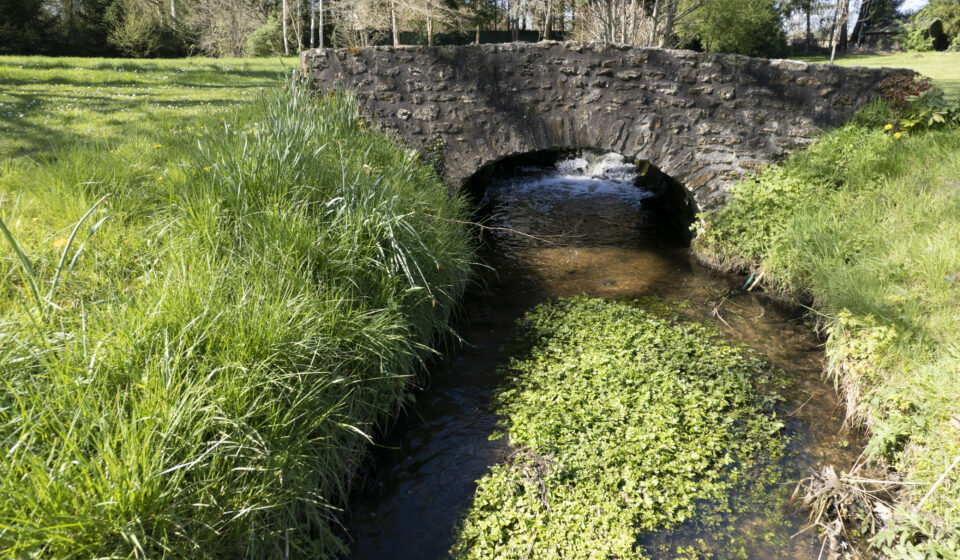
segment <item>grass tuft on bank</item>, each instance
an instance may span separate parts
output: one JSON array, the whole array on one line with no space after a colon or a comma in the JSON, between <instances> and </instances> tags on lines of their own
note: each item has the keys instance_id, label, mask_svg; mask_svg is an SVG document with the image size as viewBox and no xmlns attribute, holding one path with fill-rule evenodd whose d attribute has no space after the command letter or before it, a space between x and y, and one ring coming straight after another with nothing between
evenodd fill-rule
<instances>
[{"instance_id":1,"label":"grass tuft on bank","mask_svg":"<svg viewBox=\"0 0 960 560\"><path fill-rule=\"evenodd\" d=\"M950 467L960 455L960 130L955 126L897 134L895 115L880 102L865 109L848 125L823 135L817 143L778 166L769 167L735 187L730 203L715 215L703 216L695 246L701 258L727 270L748 270L762 276L772 290L786 292L811 304L827 336L828 374L847 396L848 413L869 425L871 437L866 453L895 467L911 482L886 538L874 541L895 558L953 558L960 553L960 470Z\"/></svg>"},{"instance_id":2,"label":"grass tuft on bank","mask_svg":"<svg viewBox=\"0 0 960 560\"><path fill-rule=\"evenodd\" d=\"M458 533L452 556L462 559L515 558L565 559L610 558L644 558L653 551L666 557L696 558L727 550L748 506L769 505L760 517L778 517L780 505L773 498L780 473L777 461L786 452L780 423L773 413L778 375L758 359L721 340L709 327L655 314L630 304L583 296L542 304L518 322L514 353L503 371L506 380L495 401L515 452L507 463L495 466L479 482L474 501ZM700 527L694 540L653 539L649 534L692 526ZM777 536L759 531L754 535L741 534L738 546L752 538L759 543Z\"/></svg>"},{"instance_id":3,"label":"grass tuft on bank","mask_svg":"<svg viewBox=\"0 0 960 560\"><path fill-rule=\"evenodd\" d=\"M0 238L0 504L0 558L48 557L53 558L323 558L346 549L333 530L336 505L342 503L372 426L395 415L431 349L447 332L472 259L468 238L456 221L465 207L417 157L365 128L353 99L339 95L316 100L301 86L260 90L240 108L163 116L163 126L139 127L126 136L58 144L7 164L0 182L0 217L11 235Z\"/></svg>"}]
</instances>

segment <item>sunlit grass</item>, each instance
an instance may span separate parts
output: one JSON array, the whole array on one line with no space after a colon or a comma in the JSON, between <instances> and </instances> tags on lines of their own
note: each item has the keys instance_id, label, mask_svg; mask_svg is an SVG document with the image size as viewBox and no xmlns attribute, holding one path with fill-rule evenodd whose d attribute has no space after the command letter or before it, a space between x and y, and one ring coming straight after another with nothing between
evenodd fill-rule
<instances>
[{"instance_id":1,"label":"sunlit grass","mask_svg":"<svg viewBox=\"0 0 960 560\"><path fill-rule=\"evenodd\" d=\"M701 253L723 267L745 266L761 269L772 284L811 301L830 336L826 346L830 373L847 394L851 413L866 421L872 432L867 454L894 465L913 483L907 497L909 510L923 504L928 520L906 529L921 544L941 526L940 546L960 546L960 472L948 468L960 453L960 129L953 125L939 130L912 132L898 139L883 127L894 119L882 105L874 105L847 126L827 134L810 149L740 185L726 209L705 220L697 245ZM942 475L944 479L925 501L922 497Z\"/></svg>"},{"instance_id":2,"label":"sunlit grass","mask_svg":"<svg viewBox=\"0 0 960 560\"><path fill-rule=\"evenodd\" d=\"M914 70L933 79L934 83L949 94L956 95L960 94L960 52L931 52L917 53L908 53L840 56L836 60L836 64L843 66L861 66L876 67L909 68ZM807 57L802 59L814 62L829 62L829 57Z\"/></svg>"},{"instance_id":3,"label":"sunlit grass","mask_svg":"<svg viewBox=\"0 0 960 560\"><path fill-rule=\"evenodd\" d=\"M275 87L297 67L296 58L232 59L162 59L150 60L0 56L0 159L22 156L35 157L60 146L68 146L93 140L108 140L119 143L124 135L148 133L177 119L196 118L211 111L241 104L255 98L261 89Z\"/></svg>"},{"instance_id":4,"label":"sunlit grass","mask_svg":"<svg viewBox=\"0 0 960 560\"><path fill-rule=\"evenodd\" d=\"M232 61L89 61L123 69L67 70L86 90L74 107L31 106L30 123L50 121L3 165L0 181L0 218L11 234L0 236L0 514L0 558L321 558L344 548L333 523L373 425L396 415L431 348L445 335L470 264L469 243L456 224L464 206L416 156L366 128L349 96L315 99L301 87L285 87L269 61L252 61L251 75L219 75ZM68 59L32 59L65 91L63 66L75 67ZM183 82L167 89L151 82L184 66ZM33 68L35 83L14 84L15 91L44 91L43 73ZM5 149L21 137L7 129L2 135ZM112 96L99 106L97 86Z\"/></svg>"}]
</instances>

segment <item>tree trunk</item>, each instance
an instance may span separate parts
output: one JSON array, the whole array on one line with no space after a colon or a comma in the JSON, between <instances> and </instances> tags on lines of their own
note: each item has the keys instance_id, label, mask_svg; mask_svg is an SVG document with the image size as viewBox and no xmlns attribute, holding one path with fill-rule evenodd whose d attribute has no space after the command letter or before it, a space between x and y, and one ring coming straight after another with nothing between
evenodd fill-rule
<instances>
[{"instance_id":1,"label":"tree trunk","mask_svg":"<svg viewBox=\"0 0 960 560\"><path fill-rule=\"evenodd\" d=\"M551 39L552 23L552 14L553 0L546 0L546 6L543 29L544 31L543 36L543 40L549 41Z\"/></svg>"},{"instance_id":2,"label":"tree trunk","mask_svg":"<svg viewBox=\"0 0 960 560\"><path fill-rule=\"evenodd\" d=\"M808 0L805 7L806 25L806 36L805 34L806 48L807 52L810 52L812 49L813 37L812 33L811 22L812 4L813 0Z\"/></svg>"},{"instance_id":3,"label":"tree trunk","mask_svg":"<svg viewBox=\"0 0 960 560\"><path fill-rule=\"evenodd\" d=\"M310 33L309 48L312 49L315 47L315 28L316 6L314 0L310 0Z\"/></svg>"},{"instance_id":4,"label":"tree trunk","mask_svg":"<svg viewBox=\"0 0 960 560\"><path fill-rule=\"evenodd\" d=\"M837 9L836 22L832 39L830 64L834 63L837 48L840 41L838 39L845 41L846 31L847 12L849 5L849 0L839 0Z\"/></svg>"},{"instance_id":5,"label":"tree trunk","mask_svg":"<svg viewBox=\"0 0 960 560\"><path fill-rule=\"evenodd\" d=\"M429 0L427 2L427 42L428 46L433 46L433 15L432 2Z\"/></svg>"},{"instance_id":6,"label":"tree trunk","mask_svg":"<svg viewBox=\"0 0 960 560\"><path fill-rule=\"evenodd\" d=\"M399 34L397 22L397 18L395 6L395 0L391 0L390 8L391 12L391 25L393 46L396 47L400 44L399 38Z\"/></svg>"},{"instance_id":7,"label":"tree trunk","mask_svg":"<svg viewBox=\"0 0 960 560\"><path fill-rule=\"evenodd\" d=\"M290 52L289 50L288 33L288 9L287 0L282 0L282 29L284 48L284 53L289 56Z\"/></svg>"},{"instance_id":8,"label":"tree trunk","mask_svg":"<svg viewBox=\"0 0 960 560\"><path fill-rule=\"evenodd\" d=\"M627 45L627 0L620 0L620 45Z\"/></svg>"},{"instance_id":9,"label":"tree trunk","mask_svg":"<svg viewBox=\"0 0 960 560\"><path fill-rule=\"evenodd\" d=\"M666 47L673 32L673 28L679 0L666 0L667 4L667 10L662 33L658 46L662 48Z\"/></svg>"},{"instance_id":10,"label":"tree trunk","mask_svg":"<svg viewBox=\"0 0 960 560\"><path fill-rule=\"evenodd\" d=\"M322 50L324 47L324 5L323 0L319 0L318 11L318 47Z\"/></svg>"},{"instance_id":11,"label":"tree trunk","mask_svg":"<svg viewBox=\"0 0 960 560\"><path fill-rule=\"evenodd\" d=\"M862 43L863 35L868 22L870 19L870 8L872 3L871 0L863 0L858 11L858 15L851 37L858 47Z\"/></svg>"},{"instance_id":12,"label":"tree trunk","mask_svg":"<svg viewBox=\"0 0 960 560\"><path fill-rule=\"evenodd\" d=\"M476 31L474 44L479 46L480 42L480 25L478 22L476 25Z\"/></svg>"},{"instance_id":13,"label":"tree trunk","mask_svg":"<svg viewBox=\"0 0 960 560\"><path fill-rule=\"evenodd\" d=\"M177 20L175 0L170 0L170 5L171 21L174 23L174 27L175 25Z\"/></svg>"},{"instance_id":14,"label":"tree trunk","mask_svg":"<svg viewBox=\"0 0 960 560\"><path fill-rule=\"evenodd\" d=\"M657 33L659 13L661 4L661 0L655 0L651 16L651 25L647 41L647 45L655 45L660 43L657 37Z\"/></svg>"},{"instance_id":15,"label":"tree trunk","mask_svg":"<svg viewBox=\"0 0 960 560\"><path fill-rule=\"evenodd\" d=\"M296 0L296 13L294 18L292 18L294 39L296 44L296 51L298 55L301 53L303 44L302 35L303 30L302 25L303 20L302 15L302 0Z\"/></svg>"},{"instance_id":16,"label":"tree trunk","mask_svg":"<svg viewBox=\"0 0 960 560\"><path fill-rule=\"evenodd\" d=\"M566 4L564 0L561 0L560 11L559 23L560 33L564 32L566 29ZM572 19L571 24L572 26Z\"/></svg>"},{"instance_id":17,"label":"tree trunk","mask_svg":"<svg viewBox=\"0 0 960 560\"><path fill-rule=\"evenodd\" d=\"M846 52L849 46L848 35L849 5L849 0L843 0L843 10L841 15L840 38L839 44L838 46L840 50Z\"/></svg>"}]
</instances>

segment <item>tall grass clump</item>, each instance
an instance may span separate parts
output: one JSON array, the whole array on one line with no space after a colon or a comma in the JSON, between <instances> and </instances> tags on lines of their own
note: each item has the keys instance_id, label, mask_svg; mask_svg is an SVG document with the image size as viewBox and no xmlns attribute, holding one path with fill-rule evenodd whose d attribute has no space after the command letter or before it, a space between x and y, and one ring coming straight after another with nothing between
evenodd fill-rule
<instances>
[{"instance_id":1,"label":"tall grass clump","mask_svg":"<svg viewBox=\"0 0 960 560\"><path fill-rule=\"evenodd\" d=\"M950 549L960 554L960 344L960 128L949 124L936 129L901 132L895 115L882 102L865 109L850 124L826 134L809 149L742 182L734 191L729 205L715 215L703 217L696 246L701 257L724 269L746 269L768 280L768 286L811 303L827 336L828 372L847 397L849 415L867 424L872 435L866 452L873 460L896 468L909 483L889 531L875 541L896 558L950 558Z\"/></svg>"},{"instance_id":2,"label":"tall grass clump","mask_svg":"<svg viewBox=\"0 0 960 560\"><path fill-rule=\"evenodd\" d=\"M465 207L415 155L365 128L353 99L343 94L315 100L303 87L292 86L268 92L239 109L180 124L146 141L139 137L81 149L67 148L0 182L0 218L9 232L0 249L0 497L0 558L241 558L330 557L346 550L331 528L372 426L396 414L423 362L446 332L468 274L472 250L457 221Z\"/></svg>"}]
</instances>

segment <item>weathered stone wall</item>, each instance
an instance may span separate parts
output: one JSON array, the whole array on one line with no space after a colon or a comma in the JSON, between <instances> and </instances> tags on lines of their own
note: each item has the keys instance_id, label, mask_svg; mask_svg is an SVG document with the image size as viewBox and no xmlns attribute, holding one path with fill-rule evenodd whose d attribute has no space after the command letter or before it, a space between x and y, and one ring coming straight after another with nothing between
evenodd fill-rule
<instances>
[{"instance_id":1,"label":"weathered stone wall","mask_svg":"<svg viewBox=\"0 0 960 560\"><path fill-rule=\"evenodd\" d=\"M743 174L808 143L820 129L840 125L878 93L878 84L886 77L911 70L848 68L784 60L578 42L440 47L383 47L355 50L310 50L301 55L301 69L321 91L342 88L355 92L372 118L384 129L395 132L418 149L442 139L446 179L457 185L484 166L509 155L560 147L589 148L614 151L649 162L687 187L699 207L706 210L722 203L730 186Z\"/></svg>"}]
</instances>

